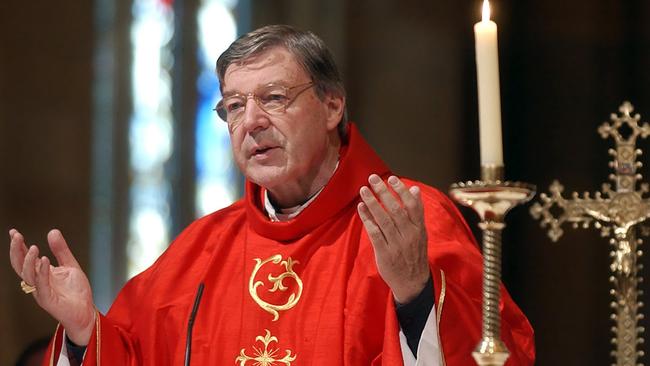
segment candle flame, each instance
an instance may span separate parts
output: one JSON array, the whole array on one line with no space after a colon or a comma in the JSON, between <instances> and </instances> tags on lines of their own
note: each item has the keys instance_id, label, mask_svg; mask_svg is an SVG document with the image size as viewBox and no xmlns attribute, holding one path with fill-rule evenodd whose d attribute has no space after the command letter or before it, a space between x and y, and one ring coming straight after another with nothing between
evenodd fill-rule
<instances>
[{"instance_id":1,"label":"candle flame","mask_svg":"<svg viewBox=\"0 0 650 366\"><path fill-rule=\"evenodd\" d=\"M490 19L490 9L489 2L488 0L484 0L483 2L482 13L482 21L484 22L488 22Z\"/></svg>"}]
</instances>

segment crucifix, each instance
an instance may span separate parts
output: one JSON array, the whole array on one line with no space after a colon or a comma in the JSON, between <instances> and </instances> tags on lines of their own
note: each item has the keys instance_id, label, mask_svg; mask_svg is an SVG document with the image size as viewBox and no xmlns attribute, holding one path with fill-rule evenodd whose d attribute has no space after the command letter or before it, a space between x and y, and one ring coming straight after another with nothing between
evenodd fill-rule
<instances>
[{"instance_id":1,"label":"crucifix","mask_svg":"<svg viewBox=\"0 0 650 366\"><path fill-rule=\"evenodd\" d=\"M644 305L638 298L643 292L637 288L643 279L637 273L643 266L637 262L642 253L638 248L642 241L638 236L648 234L648 230L641 226L650 215L650 198L644 196L649 190L649 184L640 182L642 176L636 171L643 166L636 158L642 154L641 150L636 148L637 137L646 138L650 133L650 127L647 122L639 126L640 114L632 115L633 107L629 102L624 102L619 108L620 115L612 113L610 117L611 121L603 123L597 130L603 139L610 137L614 139L616 149L609 149L609 154L614 158L608 165L615 171L608 177L615 184L606 183L602 184L602 192L597 192L592 196L587 191L581 196L575 191L570 199L561 196L564 188L558 181L554 181L549 188L550 194L540 194L540 201L531 207L530 212L533 218L541 220L541 227L548 227L548 235L554 243L564 234L561 226L565 223L570 223L575 228L581 227L588 228L592 225L601 231L601 236L610 238L609 242L613 247L610 253L612 260L610 267L612 288L610 292L614 299L611 303L612 313L611 317L614 321L612 343L615 349L611 353L616 360L615 366L642 366L637 360L643 356L643 351L637 348L643 343L644 328L637 323L644 317L640 308ZM555 216L551 210L561 212Z\"/></svg>"}]
</instances>

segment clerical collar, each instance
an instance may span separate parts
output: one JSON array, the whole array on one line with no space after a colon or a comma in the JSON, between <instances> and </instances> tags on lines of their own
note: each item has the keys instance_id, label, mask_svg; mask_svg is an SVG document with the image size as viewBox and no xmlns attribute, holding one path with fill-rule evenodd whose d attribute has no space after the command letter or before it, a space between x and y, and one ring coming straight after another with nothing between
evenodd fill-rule
<instances>
[{"instance_id":1,"label":"clerical collar","mask_svg":"<svg viewBox=\"0 0 650 366\"><path fill-rule=\"evenodd\" d=\"M271 202L268 194L268 190L264 189L264 207L267 214L270 220L274 222L283 222L288 221L292 219L298 215L315 200L317 196L321 193L325 186L324 186L310 197L307 201L302 204L295 206L287 208L276 208ZM333 176L337 169L339 165L339 161L337 161L335 168L331 176Z\"/></svg>"}]
</instances>

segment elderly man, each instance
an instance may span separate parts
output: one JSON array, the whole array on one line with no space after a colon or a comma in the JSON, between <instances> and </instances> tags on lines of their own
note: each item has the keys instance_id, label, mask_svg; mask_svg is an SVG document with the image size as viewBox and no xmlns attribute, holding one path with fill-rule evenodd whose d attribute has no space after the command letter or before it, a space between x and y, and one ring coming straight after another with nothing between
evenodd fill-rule
<instances>
[{"instance_id":1,"label":"elderly man","mask_svg":"<svg viewBox=\"0 0 650 366\"><path fill-rule=\"evenodd\" d=\"M268 26L247 34L233 43L221 56L216 64L223 98L214 109L228 124L235 161L247 179L245 197L231 206L200 219L188 227L150 268L127 283L106 315L96 312L89 283L58 230L49 233L48 240L59 266L51 266L48 257L39 257L37 246L26 247L21 233L11 230L11 264L23 281L23 291L32 293L38 304L60 322L45 363L62 365L83 361L83 365L175 365L179 364L261 366L334 365L472 365L471 351L480 339L481 257L469 230L453 204L437 190L411 180L395 177L366 143L353 124L347 124L344 87L330 53L317 36L286 26ZM504 290L502 337L512 353L508 365L532 365L534 354L531 326Z\"/></svg>"}]
</instances>

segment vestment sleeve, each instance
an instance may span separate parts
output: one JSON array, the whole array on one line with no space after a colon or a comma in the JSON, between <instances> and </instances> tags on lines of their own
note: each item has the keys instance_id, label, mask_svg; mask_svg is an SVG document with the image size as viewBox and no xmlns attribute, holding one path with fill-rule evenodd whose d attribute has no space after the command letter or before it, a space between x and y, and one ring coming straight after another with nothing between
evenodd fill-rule
<instances>
[{"instance_id":1,"label":"vestment sleeve","mask_svg":"<svg viewBox=\"0 0 650 366\"><path fill-rule=\"evenodd\" d=\"M137 352L130 337L124 330L117 326L109 319L98 312L95 327L84 356L83 366L93 366L103 364L133 366L137 365ZM58 326L54 336L48 348L45 358L43 362L43 366L65 366L70 365L65 347L64 331L63 327Z\"/></svg>"},{"instance_id":2,"label":"vestment sleeve","mask_svg":"<svg viewBox=\"0 0 650 366\"><path fill-rule=\"evenodd\" d=\"M184 355L174 349L168 354L159 355L155 351L165 347L160 344L170 338L169 343L181 347L178 339L184 339L180 333L184 331L175 323L171 321L172 315L166 313L161 316L165 321L161 321L154 310L162 307L155 301L170 288L174 288L174 299L179 299L182 311L174 312L181 317L185 314L186 297L193 299L195 286L183 293L178 282L173 280L179 276L178 272L167 271L161 274L160 268L166 268L166 258L179 259L189 261L193 259L187 252L197 250L189 245L178 245L191 242L187 237L191 237L200 226L195 223L182 232L164 253L148 269L129 280L120 291L106 315L97 312L95 326L84 356L82 366L102 366L111 365L130 366L155 364L157 360L154 356L159 356L167 360L171 360L170 354L178 353L181 360ZM65 344L62 327L59 325L50 344L43 366L56 366L61 354L61 349ZM187 272L185 266L177 266L179 271ZM181 248L184 252L172 251L173 248ZM174 358L173 364L182 364ZM186 320L182 319L178 323L186 324ZM160 329L167 325L172 328Z\"/></svg>"}]
</instances>

